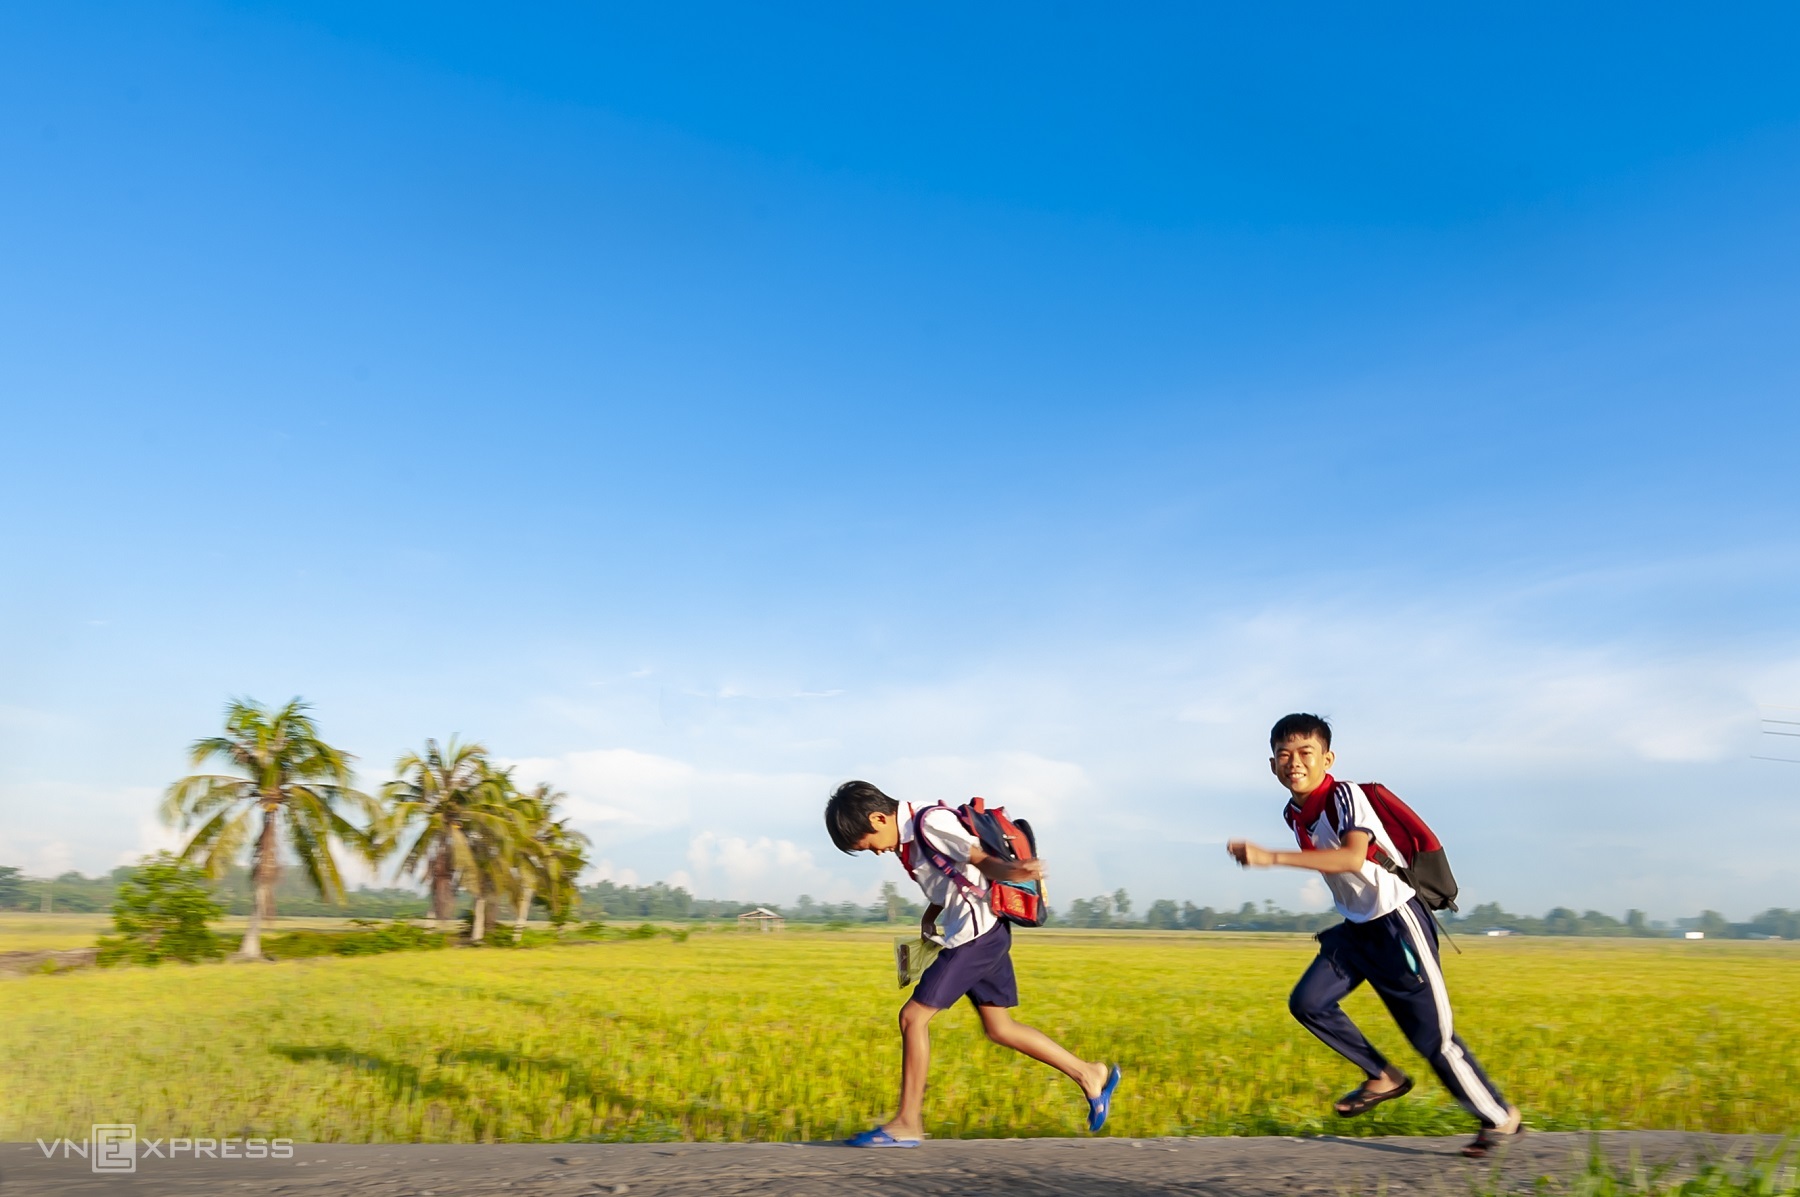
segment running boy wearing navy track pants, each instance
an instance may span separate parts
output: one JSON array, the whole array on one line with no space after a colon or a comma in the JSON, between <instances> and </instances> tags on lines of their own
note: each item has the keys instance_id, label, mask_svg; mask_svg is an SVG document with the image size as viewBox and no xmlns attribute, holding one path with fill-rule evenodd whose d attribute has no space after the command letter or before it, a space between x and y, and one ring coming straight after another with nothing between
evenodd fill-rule
<instances>
[{"instance_id":1,"label":"running boy wearing navy track pants","mask_svg":"<svg viewBox=\"0 0 1800 1197\"><path fill-rule=\"evenodd\" d=\"M923 891L929 904L921 922L924 935L938 938L937 920L942 915L941 951L922 976L899 1016L903 1050L900 1104L894 1119L845 1141L855 1147L917 1147L923 1137L922 1104L930 1056L930 1020L966 995L974 1006L989 1039L1058 1069L1079 1084L1089 1104L1088 1130L1097 1132L1105 1125L1120 1069L1078 1058L1043 1033L1012 1019L1010 1008L1018 1006L1018 993L1010 953L1010 926L933 864L927 852L917 849L915 836L924 835L979 890L986 880L1033 880L1043 877L1041 861L1010 862L989 854L947 806L918 809L898 802L865 781L849 781L838 788L826 805L825 822L834 844L843 852L895 853Z\"/></svg>"},{"instance_id":2,"label":"running boy wearing navy track pants","mask_svg":"<svg viewBox=\"0 0 1800 1197\"><path fill-rule=\"evenodd\" d=\"M1370 859L1371 842L1403 860L1361 787L1332 779L1328 771L1335 761L1329 724L1314 714L1291 714L1277 722L1271 732L1271 769L1291 795L1286 815L1304 849L1274 852L1244 840L1231 840L1227 850L1244 867L1288 866L1321 873L1346 921L1319 934L1320 952L1292 993L1289 1010L1319 1039L1363 1070L1367 1080L1335 1104L1340 1116L1353 1117L1410 1091L1414 1081L1388 1062L1340 1008L1339 1002L1365 980L1373 987L1416 1050L1425 1057L1454 1098L1481 1121L1481 1129L1464 1154L1485 1156L1500 1138L1522 1130L1521 1113L1504 1099L1454 1031L1453 1016L1440 965L1435 921L1407 883Z\"/></svg>"}]
</instances>

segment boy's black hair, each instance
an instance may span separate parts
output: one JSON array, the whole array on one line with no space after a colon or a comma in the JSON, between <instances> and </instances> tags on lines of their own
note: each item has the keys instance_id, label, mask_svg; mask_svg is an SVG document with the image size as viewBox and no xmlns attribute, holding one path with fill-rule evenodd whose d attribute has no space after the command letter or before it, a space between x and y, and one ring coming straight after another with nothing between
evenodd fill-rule
<instances>
[{"instance_id":1,"label":"boy's black hair","mask_svg":"<svg viewBox=\"0 0 1800 1197\"><path fill-rule=\"evenodd\" d=\"M1332 735L1330 724L1323 718L1311 713L1293 713L1283 717L1274 724L1270 734L1271 749L1277 749L1286 740L1293 737L1313 736L1318 738L1327 750L1331 749Z\"/></svg>"},{"instance_id":2,"label":"boy's black hair","mask_svg":"<svg viewBox=\"0 0 1800 1197\"><path fill-rule=\"evenodd\" d=\"M828 800L824 815L826 827L834 845L844 853L854 853L856 844L872 831L870 816L877 812L893 815L898 811L898 802L867 781L851 780L840 785Z\"/></svg>"}]
</instances>

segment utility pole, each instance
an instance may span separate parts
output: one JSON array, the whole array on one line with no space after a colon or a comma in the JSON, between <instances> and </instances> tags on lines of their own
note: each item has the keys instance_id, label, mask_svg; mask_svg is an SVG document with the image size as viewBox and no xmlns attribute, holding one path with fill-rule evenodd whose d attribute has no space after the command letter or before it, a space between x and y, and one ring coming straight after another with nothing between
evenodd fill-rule
<instances>
[{"instance_id":1,"label":"utility pole","mask_svg":"<svg viewBox=\"0 0 1800 1197\"><path fill-rule=\"evenodd\" d=\"M1790 754L1795 748L1783 744L1776 737L1800 740L1800 708L1765 705L1762 709L1761 720L1761 733L1774 755L1753 754L1753 759L1769 760L1785 763L1800 763L1800 759Z\"/></svg>"}]
</instances>

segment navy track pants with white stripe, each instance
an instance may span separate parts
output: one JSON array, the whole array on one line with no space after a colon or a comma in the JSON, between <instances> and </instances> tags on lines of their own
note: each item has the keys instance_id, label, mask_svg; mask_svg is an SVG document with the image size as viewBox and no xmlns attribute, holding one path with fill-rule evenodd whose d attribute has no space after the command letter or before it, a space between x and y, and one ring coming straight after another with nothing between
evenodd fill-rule
<instances>
[{"instance_id":1,"label":"navy track pants with white stripe","mask_svg":"<svg viewBox=\"0 0 1800 1197\"><path fill-rule=\"evenodd\" d=\"M1362 923L1344 922L1317 935L1321 952L1293 990L1289 1005L1293 1016L1324 1043L1362 1069L1371 1078L1381 1075L1388 1062L1341 1009L1339 1002L1365 980L1377 992L1414 1048L1425 1057L1449 1092L1486 1127L1497 1127L1507 1118L1507 1103L1455 1032L1450 1004L1439 962L1436 926L1425 907L1415 898L1390 914Z\"/></svg>"}]
</instances>

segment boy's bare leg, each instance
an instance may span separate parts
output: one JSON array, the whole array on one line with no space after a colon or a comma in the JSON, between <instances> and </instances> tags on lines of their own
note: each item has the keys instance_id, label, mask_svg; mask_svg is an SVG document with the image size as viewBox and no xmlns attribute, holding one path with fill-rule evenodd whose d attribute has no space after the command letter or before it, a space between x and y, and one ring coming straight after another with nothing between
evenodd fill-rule
<instances>
[{"instance_id":1,"label":"boy's bare leg","mask_svg":"<svg viewBox=\"0 0 1800 1197\"><path fill-rule=\"evenodd\" d=\"M1009 1008L979 1004L977 1008L988 1039L1058 1069L1077 1083L1089 1099L1097 1097L1104 1088L1110 1073L1110 1067L1104 1063L1083 1061L1041 1032L1012 1018Z\"/></svg>"},{"instance_id":2,"label":"boy's bare leg","mask_svg":"<svg viewBox=\"0 0 1800 1197\"><path fill-rule=\"evenodd\" d=\"M930 1022L940 1010L910 1000L900 1009L899 1020L903 1050L900 1103L896 1116L882 1126L895 1139L923 1139L922 1102L928 1075L930 1052Z\"/></svg>"}]
</instances>

